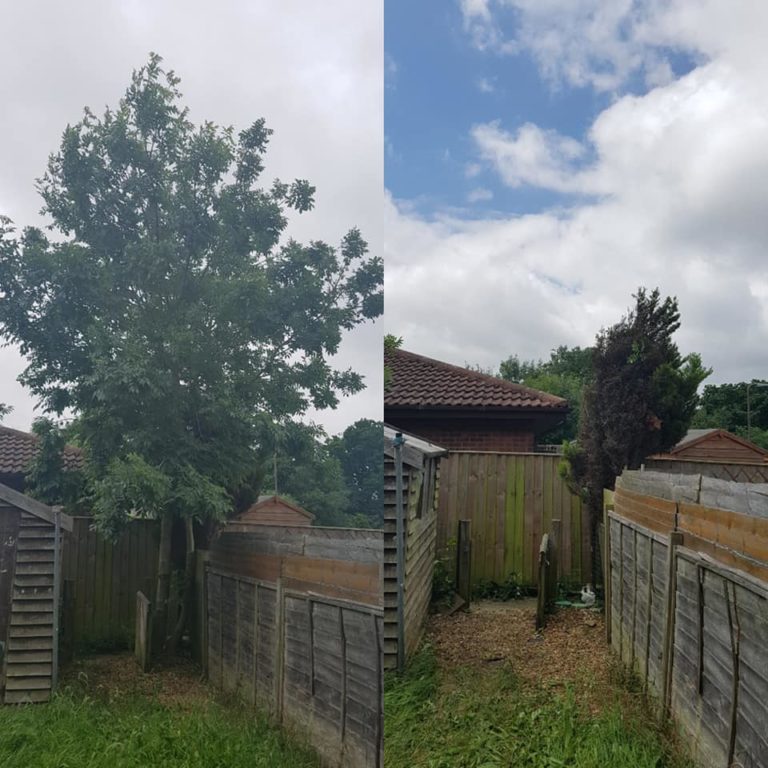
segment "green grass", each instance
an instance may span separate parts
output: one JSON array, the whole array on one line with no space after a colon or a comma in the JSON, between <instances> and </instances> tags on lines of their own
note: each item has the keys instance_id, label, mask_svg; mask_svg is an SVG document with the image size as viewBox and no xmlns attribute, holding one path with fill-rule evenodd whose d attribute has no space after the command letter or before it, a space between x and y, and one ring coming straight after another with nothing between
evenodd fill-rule
<instances>
[{"instance_id":1,"label":"green grass","mask_svg":"<svg viewBox=\"0 0 768 768\"><path fill-rule=\"evenodd\" d=\"M624 713L618 704L594 717L584 716L570 694L555 696L524 692L508 666L486 670L459 669L448 674L440 671L430 648L424 648L417 656L402 677L388 676L385 686L385 768L562 768L683 768L690 764L671 750L667 741L648 717L639 712Z\"/></svg>"},{"instance_id":2,"label":"green grass","mask_svg":"<svg viewBox=\"0 0 768 768\"><path fill-rule=\"evenodd\" d=\"M56 696L50 704L19 707L0 707L0 764L5 768L146 768L150 766L172 768L319 768L320 763L309 751L291 742L280 732L243 705L231 707L213 703L193 705L190 709L170 708L141 697L123 697L111 702L96 700L73 690Z\"/></svg>"}]
</instances>

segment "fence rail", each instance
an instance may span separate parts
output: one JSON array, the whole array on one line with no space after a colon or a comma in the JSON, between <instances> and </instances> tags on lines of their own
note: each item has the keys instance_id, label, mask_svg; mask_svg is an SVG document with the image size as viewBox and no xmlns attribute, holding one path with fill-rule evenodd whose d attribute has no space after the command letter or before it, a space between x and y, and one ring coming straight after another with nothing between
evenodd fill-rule
<instances>
[{"instance_id":1,"label":"fence rail","mask_svg":"<svg viewBox=\"0 0 768 768\"><path fill-rule=\"evenodd\" d=\"M623 473L605 517L608 528L605 543L607 550L606 598L608 639L621 660L639 675L663 712L671 714L688 737L698 763L706 768L725 765L764 766L768 748L768 667L764 659L768 642L768 518L695 503L703 495L700 481L681 485L679 477L669 476L667 492L655 491L647 473ZM725 504L727 497L755 499L738 484L732 495L723 486L716 489Z\"/></svg>"},{"instance_id":2,"label":"fence rail","mask_svg":"<svg viewBox=\"0 0 768 768\"><path fill-rule=\"evenodd\" d=\"M726 462L707 460L696 461L676 459L647 459L646 464L646 469L668 473L689 474L698 475L730 481L745 483L768 483L768 463L746 462Z\"/></svg>"},{"instance_id":3,"label":"fence rail","mask_svg":"<svg viewBox=\"0 0 768 768\"><path fill-rule=\"evenodd\" d=\"M586 510L558 473L559 456L548 454L520 454L473 452L452 452L441 464L437 541L438 553L449 554L455 538L459 519L470 519L472 530L472 584L484 581L504 582L512 573L523 585L536 585L538 581L539 548L543 534L552 531L552 521L560 520L560 539L558 543L559 578L568 583L581 584L590 580L590 545Z\"/></svg>"}]
</instances>

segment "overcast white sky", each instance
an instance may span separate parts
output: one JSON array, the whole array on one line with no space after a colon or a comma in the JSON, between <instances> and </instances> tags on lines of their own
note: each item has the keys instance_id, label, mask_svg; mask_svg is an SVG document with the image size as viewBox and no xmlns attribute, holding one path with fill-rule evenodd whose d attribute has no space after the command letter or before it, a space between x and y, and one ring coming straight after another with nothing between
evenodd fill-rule
<instances>
[{"instance_id":1,"label":"overcast white sky","mask_svg":"<svg viewBox=\"0 0 768 768\"><path fill-rule=\"evenodd\" d=\"M336 246L349 228L359 226L373 253L381 254L383 169L383 0L336 0L320 3L303 0L220 0L216 3L193 0L79 0L67 4L56 0L6 3L2 15L3 41L0 50L0 210L18 225L39 224L40 201L33 180L42 174L49 153L57 149L64 126L79 120L86 105L98 113L121 97L133 69L144 64L150 51L158 52L182 79L181 88L193 121L209 120L243 129L262 116L274 132L268 152L264 180L306 178L317 187L316 210L293 221L288 232L298 240L322 239ZM338 410L312 415L333 434L359 418L382 418L381 322L360 328L345 338L336 367L353 367L365 375L368 390L342 402ZM0 349L0 400L16 408L3 423L23 430L31 426L34 402L15 380L24 365L15 349Z\"/></svg>"},{"instance_id":2,"label":"overcast white sky","mask_svg":"<svg viewBox=\"0 0 768 768\"><path fill-rule=\"evenodd\" d=\"M386 204L386 330L405 337L405 348L456 363L472 362L494 367L511 352L526 358L545 358L557 344L589 345L600 328L615 323L632 303L631 295L641 284L678 297L683 325L676 338L682 352L698 351L714 370L710 383L768 377L768 2L756 0L454 0L456 42L469 63L464 74L497 108L468 116L462 138L469 160L458 164L453 153L443 153L465 185L468 177L483 194L467 195L467 208L430 206L426 201L391 193ZM574 107L595 107L582 130L567 118L538 123L515 105L515 88L523 88L525 64L538 75L550 106L571 97ZM532 189L530 208L513 212L493 203L500 196L493 187L519 196ZM410 70L388 49L389 69L398 73L386 93L408 82ZM387 133L388 153L397 160L406 150Z\"/></svg>"}]
</instances>

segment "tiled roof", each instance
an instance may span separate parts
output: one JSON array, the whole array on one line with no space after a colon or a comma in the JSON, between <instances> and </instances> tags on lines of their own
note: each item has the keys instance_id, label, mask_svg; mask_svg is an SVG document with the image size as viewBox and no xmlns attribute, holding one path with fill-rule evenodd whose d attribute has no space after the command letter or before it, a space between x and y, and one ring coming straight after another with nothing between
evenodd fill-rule
<instances>
[{"instance_id":1,"label":"tiled roof","mask_svg":"<svg viewBox=\"0 0 768 768\"><path fill-rule=\"evenodd\" d=\"M567 411L567 402L562 398L495 377L473 371L399 349L385 353L385 361L392 373L391 381L385 392L385 408L466 408Z\"/></svg>"},{"instance_id":2,"label":"tiled roof","mask_svg":"<svg viewBox=\"0 0 768 768\"><path fill-rule=\"evenodd\" d=\"M38 449L39 439L36 435L5 427L0 426L0 474L24 474ZM85 461L82 452L79 448L72 446L66 446L63 452L65 469L81 469Z\"/></svg>"}]
</instances>

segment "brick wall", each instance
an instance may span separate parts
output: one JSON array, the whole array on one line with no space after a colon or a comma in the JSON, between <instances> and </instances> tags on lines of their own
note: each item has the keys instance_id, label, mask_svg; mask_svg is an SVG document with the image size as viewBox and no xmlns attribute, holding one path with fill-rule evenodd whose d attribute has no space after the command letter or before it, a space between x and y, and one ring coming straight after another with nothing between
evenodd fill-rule
<instances>
[{"instance_id":1,"label":"brick wall","mask_svg":"<svg viewBox=\"0 0 768 768\"><path fill-rule=\"evenodd\" d=\"M392 426L430 441L444 448L451 450L516 452L533 452L535 447L535 437L531 422L523 421L499 425L486 421L458 421L454 422L447 420L437 423L426 421L403 419Z\"/></svg>"}]
</instances>

